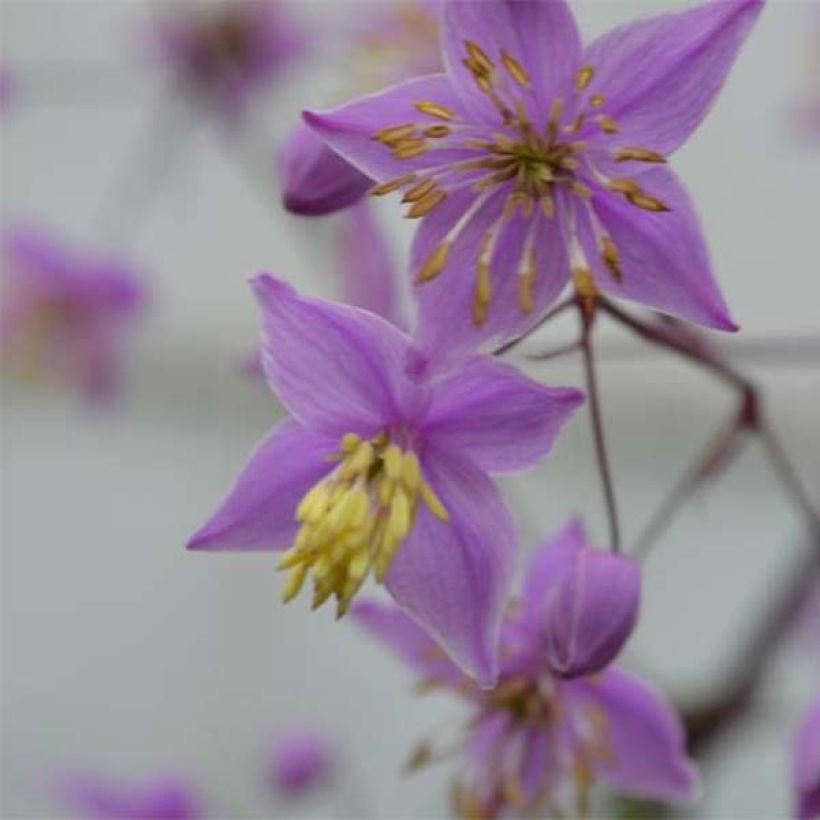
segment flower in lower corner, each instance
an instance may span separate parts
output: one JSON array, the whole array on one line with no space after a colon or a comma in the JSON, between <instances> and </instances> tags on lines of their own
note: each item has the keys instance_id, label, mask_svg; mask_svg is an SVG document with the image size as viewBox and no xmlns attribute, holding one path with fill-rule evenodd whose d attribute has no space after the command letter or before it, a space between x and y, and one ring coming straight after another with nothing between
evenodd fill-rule
<instances>
[{"instance_id":1,"label":"flower in lower corner","mask_svg":"<svg viewBox=\"0 0 820 820\"><path fill-rule=\"evenodd\" d=\"M269 770L270 782L273 789L277 794L288 797L302 795L326 783L331 773L332 765L331 747L325 736L310 727L293 727L280 734L275 740L272 751Z\"/></svg>"},{"instance_id":2,"label":"flower in lower corner","mask_svg":"<svg viewBox=\"0 0 820 820\"><path fill-rule=\"evenodd\" d=\"M813 702L802 721L795 739L793 754L793 784L795 799L794 817L798 820L817 820L820 816L820 697Z\"/></svg>"},{"instance_id":3,"label":"flower in lower corner","mask_svg":"<svg viewBox=\"0 0 820 820\"><path fill-rule=\"evenodd\" d=\"M2 303L0 307L0 333L4 366L24 379L43 378L68 385L90 401L109 399L119 387L125 343L144 304L144 288L134 271L122 261L77 250L42 230L18 229L5 232L2 244Z\"/></svg>"},{"instance_id":4,"label":"flower in lower corner","mask_svg":"<svg viewBox=\"0 0 820 820\"><path fill-rule=\"evenodd\" d=\"M56 788L56 796L64 806L86 820L189 820L198 820L204 816L199 798L193 789L181 779L166 775L139 783L125 784L90 774L77 774L63 778Z\"/></svg>"},{"instance_id":5,"label":"flower in lower corner","mask_svg":"<svg viewBox=\"0 0 820 820\"><path fill-rule=\"evenodd\" d=\"M472 347L489 338L502 340L529 328L572 278L584 288L608 292L713 328L735 328L713 275L697 215L687 192L666 163L706 116L761 8L762 0L712 1L680 13L668 13L614 29L584 47L565 0L453 0L445 5L443 44L446 73L418 77L324 113L304 112L305 119L339 154L380 183L372 193L400 191L409 217L421 220L412 249L412 266L420 308L420 337L432 347Z\"/></svg>"},{"instance_id":6,"label":"flower in lower corner","mask_svg":"<svg viewBox=\"0 0 820 820\"><path fill-rule=\"evenodd\" d=\"M588 572L577 565L595 560L580 523L573 522L536 552L524 580L521 598L510 604L501 633L499 681L495 689L482 691L475 687L418 626L395 607L370 601L356 602L351 615L359 625L399 654L418 673L422 687L449 690L467 702L472 713L457 748L462 761L454 793L457 813L466 818L508 816L512 813L530 816L548 808L554 816L589 816L592 786L601 781L621 792L673 801L691 799L696 785L695 772L685 753L682 723L656 690L609 664L630 633L637 604L639 573L634 561L618 556ZM560 653L558 669L550 635L573 634L574 655L598 658L588 666L590 673L567 678ZM437 747L423 742L410 759L410 766L420 766L438 757ZM613 614L614 627L600 617L608 607ZM567 583L577 591L567 596Z\"/></svg>"},{"instance_id":7,"label":"flower in lower corner","mask_svg":"<svg viewBox=\"0 0 820 820\"><path fill-rule=\"evenodd\" d=\"M544 387L492 358L472 357L447 373L426 368L408 336L378 316L353 307L299 296L286 284L264 273L252 282L263 313L263 364L269 383L293 417L274 429L254 454L220 508L192 538L188 547L203 550L285 550L278 565L288 573L283 596L290 601L310 580L315 607L334 597L341 616L369 575L384 583L397 602L439 640L460 666L487 686L495 677L497 635L514 559L515 539L511 518L489 475L530 467L549 451L559 431L583 399L577 389Z\"/></svg>"}]
</instances>

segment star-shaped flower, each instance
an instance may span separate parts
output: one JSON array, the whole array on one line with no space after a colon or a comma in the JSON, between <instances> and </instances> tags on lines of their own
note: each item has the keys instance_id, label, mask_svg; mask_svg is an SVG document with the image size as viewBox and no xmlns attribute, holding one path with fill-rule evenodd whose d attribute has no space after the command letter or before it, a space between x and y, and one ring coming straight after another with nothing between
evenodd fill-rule
<instances>
[{"instance_id":1,"label":"star-shaped flower","mask_svg":"<svg viewBox=\"0 0 820 820\"><path fill-rule=\"evenodd\" d=\"M411 264L420 305L419 338L432 349L471 347L491 337L501 340L521 332L540 316L572 277L583 290L599 289L713 328L735 328L713 276L699 222L688 194L666 163L706 116L762 6L761 0L724 0L618 27L584 47L565 0L452 0L445 7L443 45L446 73L419 77L324 113L305 112L305 120L342 156L380 183L374 194L402 191L408 217L423 219L413 242Z\"/></svg>"}]
</instances>

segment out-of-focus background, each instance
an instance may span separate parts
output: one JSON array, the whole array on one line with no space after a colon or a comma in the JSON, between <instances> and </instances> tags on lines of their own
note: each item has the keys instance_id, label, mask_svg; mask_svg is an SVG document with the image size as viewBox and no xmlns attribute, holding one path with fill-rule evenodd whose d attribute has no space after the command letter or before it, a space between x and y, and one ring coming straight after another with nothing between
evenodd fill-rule
<instances>
[{"instance_id":1,"label":"out-of-focus background","mask_svg":"<svg viewBox=\"0 0 820 820\"><path fill-rule=\"evenodd\" d=\"M287 215L246 158L275 163L276 149L302 109L336 100L347 64L343 40L384 4L315 1L298 9L319 45L288 69L256 114L248 152L238 152L231 136L169 94L166 77L148 56L143 36L154 5L128 0L2 0L2 59L19 85L1 123L2 224L42 223L84 245L128 252L150 283L150 308L134 339L126 392L113 408L86 408L69 395L4 380L2 425L2 643L3 817L62 817L49 785L62 771L89 770L131 779L173 769L196 782L212 817L438 817L444 815L448 764L408 778L399 769L413 742L463 714L446 698L414 696L410 677L398 662L326 611L311 613L304 599L283 608L274 559L269 555L187 554L182 545L220 498L255 443L282 414L273 396L237 366L256 341L257 317L245 278L259 269L275 270L310 294L339 294L334 217L312 220ZM820 372L816 355L761 357L741 341L805 337L819 331L820 129L805 128L804 107L820 106L817 2L769 2L709 120L674 160L700 207L720 281L742 329L737 361L765 387L776 424L812 493L820 497ZM627 659L674 695L693 698L710 691L804 544L799 521L754 448L723 480L688 508L646 562L644 611ZM602 359L606 415L626 535L634 538L675 477L730 410L732 396L708 375L607 331L614 354ZM818 686L818 645L784 647L754 720L722 744L707 774L698 818L775 818L789 815L788 743L798 715ZM599 542L606 536L586 417L580 414L543 468L504 482L527 551L572 513L583 513ZM271 736L296 721L326 730L340 755L335 785L298 803L277 802L265 786L264 763ZM576 2L588 34L669 3ZM553 384L580 384L578 361L569 359L532 369ZM379 204L400 261L408 232L393 201Z\"/></svg>"}]
</instances>

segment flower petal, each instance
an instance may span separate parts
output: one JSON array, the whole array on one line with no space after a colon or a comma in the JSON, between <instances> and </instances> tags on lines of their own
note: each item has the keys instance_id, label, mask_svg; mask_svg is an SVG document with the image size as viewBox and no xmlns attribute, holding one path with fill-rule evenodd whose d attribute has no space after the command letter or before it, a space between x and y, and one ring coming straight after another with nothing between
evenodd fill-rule
<instances>
[{"instance_id":1,"label":"flower petal","mask_svg":"<svg viewBox=\"0 0 820 820\"><path fill-rule=\"evenodd\" d=\"M503 55L511 56L524 70L530 82L515 89L527 100L531 114L543 121L553 98L566 93L571 88L572 79L580 64L581 48L579 35L572 15L564 0L497 0L491 3L484 0L455 0L447 4L444 20L443 43L446 66L465 108L475 117L489 124L499 124L499 114L487 95L479 89L473 75L464 62L468 54L465 44L468 40L479 47L495 66L493 80L501 74L504 81L515 81L504 64Z\"/></svg>"},{"instance_id":2,"label":"flower petal","mask_svg":"<svg viewBox=\"0 0 820 820\"><path fill-rule=\"evenodd\" d=\"M641 189L665 204L671 210L657 213L645 211L610 193L597 193L593 199L594 210L617 249L623 276L620 284L600 265L598 248L585 247L588 258L597 263L596 283L603 291L639 302L663 312L713 328L724 330L736 330L713 273L698 217L687 192L670 169L656 167L640 176Z\"/></svg>"},{"instance_id":3,"label":"flower petal","mask_svg":"<svg viewBox=\"0 0 820 820\"><path fill-rule=\"evenodd\" d=\"M665 14L619 27L598 38L586 50L584 62L595 66L596 73L590 90L603 93L606 99L604 111L618 122L619 135L612 138L616 143L640 146L668 154L684 143L704 118L722 87L742 45L763 6L762 0L723 0L719 2L707 2L685 12Z\"/></svg>"},{"instance_id":4,"label":"flower petal","mask_svg":"<svg viewBox=\"0 0 820 820\"><path fill-rule=\"evenodd\" d=\"M595 762L599 774L609 782L628 792L662 799L689 800L694 797L698 782L697 773L685 750L684 730L679 716L662 696L647 684L615 668L610 668L597 678L572 682L573 697L594 701L600 711L608 754Z\"/></svg>"},{"instance_id":5,"label":"flower petal","mask_svg":"<svg viewBox=\"0 0 820 820\"><path fill-rule=\"evenodd\" d=\"M289 547L297 529L295 509L307 490L334 466L327 458L338 446L338 440L319 435L289 420L276 427L260 445L244 468L235 484L217 511L192 537L187 545L189 549L206 550L279 550Z\"/></svg>"},{"instance_id":6,"label":"flower petal","mask_svg":"<svg viewBox=\"0 0 820 820\"><path fill-rule=\"evenodd\" d=\"M261 274L253 279L253 287L263 312L263 364L269 383L294 416L305 425L336 435L352 432L374 432L396 417L410 390L405 374L410 347L409 339L381 317L353 307L298 295L290 286L267 274Z\"/></svg>"},{"instance_id":7,"label":"flower petal","mask_svg":"<svg viewBox=\"0 0 820 820\"><path fill-rule=\"evenodd\" d=\"M293 213L312 216L327 214L347 207L363 198L373 185L373 181L338 155L304 122L299 122L285 142L279 160L283 189L284 207Z\"/></svg>"},{"instance_id":8,"label":"flower petal","mask_svg":"<svg viewBox=\"0 0 820 820\"><path fill-rule=\"evenodd\" d=\"M793 775L796 805L795 815L800 820L811 820L820 816L820 699L816 699L804 717L796 737L793 754Z\"/></svg>"},{"instance_id":9,"label":"flower petal","mask_svg":"<svg viewBox=\"0 0 820 820\"><path fill-rule=\"evenodd\" d=\"M354 603L351 612L352 618L370 634L381 641L402 658L424 682L448 684L454 687L463 686L467 681L460 669L455 665L432 638L413 620L394 604L385 604L372 600L363 600Z\"/></svg>"},{"instance_id":10,"label":"flower petal","mask_svg":"<svg viewBox=\"0 0 820 820\"><path fill-rule=\"evenodd\" d=\"M364 201L354 206L344 216L339 235L339 253L343 286L343 295L346 302L377 314L399 327L403 326L399 306L399 287L396 267L384 235L380 230L369 203Z\"/></svg>"},{"instance_id":11,"label":"flower petal","mask_svg":"<svg viewBox=\"0 0 820 820\"><path fill-rule=\"evenodd\" d=\"M583 394L574 388L550 388L524 376L515 367L484 357L477 357L434 386L430 408L423 424L426 436L446 447L461 452L483 469L492 472L503 472L525 468L538 462L551 448L561 429L583 400Z\"/></svg>"},{"instance_id":12,"label":"flower petal","mask_svg":"<svg viewBox=\"0 0 820 820\"><path fill-rule=\"evenodd\" d=\"M417 170L460 160L476 153L460 148L439 148L436 140L429 140L430 149L417 156L400 159L395 157L389 147L373 137L389 127L409 123L424 125L440 125L442 120L418 110L416 104L423 101L434 102L458 114L461 104L452 89L450 81L444 73L411 79L377 93L362 97L327 112L303 112L304 121L335 151L363 173L380 182L385 182Z\"/></svg>"},{"instance_id":13,"label":"flower petal","mask_svg":"<svg viewBox=\"0 0 820 820\"><path fill-rule=\"evenodd\" d=\"M413 529L393 560L386 583L396 602L438 641L456 663L482 687L492 687L497 677L497 647L503 609L507 600L515 556L515 533L511 517L494 485L484 473L467 460L443 450L428 448L422 459L424 476L438 495L450 515L448 523L435 518L423 504L420 509Z\"/></svg>"}]
</instances>

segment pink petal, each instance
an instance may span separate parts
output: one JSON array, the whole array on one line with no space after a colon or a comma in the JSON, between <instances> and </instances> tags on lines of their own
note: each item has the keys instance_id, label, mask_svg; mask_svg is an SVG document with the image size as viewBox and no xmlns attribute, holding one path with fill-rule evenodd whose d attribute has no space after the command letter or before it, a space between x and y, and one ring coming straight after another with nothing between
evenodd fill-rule
<instances>
[{"instance_id":1,"label":"pink petal","mask_svg":"<svg viewBox=\"0 0 820 820\"><path fill-rule=\"evenodd\" d=\"M503 472L525 468L538 462L551 448L560 431L583 400L583 394L573 388L549 388L526 377L513 367L485 357L479 357L460 367L455 374L443 379L434 387L431 405L423 424L425 436L449 448L461 452L483 469L492 472Z\"/></svg>"},{"instance_id":2,"label":"pink petal","mask_svg":"<svg viewBox=\"0 0 820 820\"><path fill-rule=\"evenodd\" d=\"M581 48L579 35L572 15L564 0L497 0L491 3L484 0L455 0L446 5L443 41L446 66L464 106L472 116L489 124L499 125L500 115L487 96L479 89L472 74L463 63L467 55L465 40L477 44L496 66L496 74L503 76L525 99L532 116L544 121L552 99L571 90L573 77L580 64ZM502 59L503 51L514 58L530 76L531 92L518 85L506 72Z\"/></svg>"},{"instance_id":3,"label":"pink petal","mask_svg":"<svg viewBox=\"0 0 820 820\"><path fill-rule=\"evenodd\" d=\"M416 123L422 125L440 125L442 121L419 111L414 105L421 101L432 101L458 112L462 109L446 75L438 74L411 79L380 92L362 97L327 112L304 111L304 121L319 134L332 149L365 174L382 183L403 176L409 172L459 160L472 156L476 152L458 148L437 148L435 140L430 141L434 147L416 158L396 159L388 147L372 137L389 127L407 123Z\"/></svg>"},{"instance_id":4,"label":"pink petal","mask_svg":"<svg viewBox=\"0 0 820 820\"><path fill-rule=\"evenodd\" d=\"M388 243L375 218L370 203L363 201L354 206L344 215L339 235L339 253L343 286L343 297L346 302L377 314L399 327L403 326L399 306L399 289L398 274Z\"/></svg>"},{"instance_id":5,"label":"pink petal","mask_svg":"<svg viewBox=\"0 0 820 820\"><path fill-rule=\"evenodd\" d=\"M820 699L816 699L804 717L796 737L793 754L793 775L796 804L796 817L800 820L812 820L820 816Z\"/></svg>"},{"instance_id":6,"label":"pink petal","mask_svg":"<svg viewBox=\"0 0 820 820\"><path fill-rule=\"evenodd\" d=\"M605 292L633 300L660 311L713 328L724 330L736 330L712 270L700 223L688 193L670 169L656 168L641 175L640 184L646 193L661 200L671 211L656 213L642 210L616 195L608 192L595 194L593 208L618 250L623 277L619 284L599 261L599 250L586 244L587 258L596 264L596 283Z\"/></svg>"},{"instance_id":7,"label":"pink petal","mask_svg":"<svg viewBox=\"0 0 820 820\"><path fill-rule=\"evenodd\" d=\"M607 781L621 789L637 795L675 800L692 800L697 789L698 777L693 764L686 755L684 731L680 718L663 696L645 683L615 668L610 668L597 678L572 681L572 699L592 701L602 711L604 736L608 752L605 759L596 761L597 772Z\"/></svg>"},{"instance_id":8,"label":"pink petal","mask_svg":"<svg viewBox=\"0 0 820 820\"><path fill-rule=\"evenodd\" d=\"M497 647L503 610L507 600L515 556L515 534L512 520L498 492L486 474L462 458L445 451L430 448L422 455L423 476L433 487L449 513L449 522L442 522L421 505L413 530L396 555L387 578L387 587L399 605L425 629L448 653L455 662L482 687L491 687L496 680L498 666Z\"/></svg>"},{"instance_id":9,"label":"pink petal","mask_svg":"<svg viewBox=\"0 0 820 820\"><path fill-rule=\"evenodd\" d=\"M338 440L321 436L302 427L294 421L286 421L274 429L253 454L233 487L217 511L190 539L187 548L201 550L281 550L290 546L297 529L294 511L307 490L334 466L327 458L338 446Z\"/></svg>"},{"instance_id":10,"label":"pink petal","mask_svg":"<svg viewBox=\"0 0 820 820\"><path fill-rule=\"evenodd\" d=\"M448 684L455 688L465 685L466 679L461 671L445 654L436 642L413 620L394 604L385 604L372 600L363 600L355 603L351 610L351 615L355 622L364 628L370 635L379 640L403 659L424 682L434 682Z\"/></svg>"},{"instance_id":11,"label":"pink petal","mask_svg":"<svg viewBox=\"0 0 820 820\"><path fill-rule=\"evenodd\" d=\"M718 2L707 2L685 12L665 14L619 27L597 39L586 50L584 62L595 66L596 72L590 91L600 91L606 96L605 112L616 119L621 133L610 139L615 144L638 145L668 154L684 143L704 118L722 87L742 45L763 6L762 0L722 0Z\"/></svg>"},{"instance_id":12,"label":"pink petal","mask_svg":"<svg viewBox=\"0 0 820 820\"><path fill-rule=\"evenodd\" d=\"M267 274L261 274L253 279L253 287L263 313L263 366L271 386L293 415L304 424L337 435L352 432L368 434L399 418L410 387L404 375L410 348L408 338L381 317L350 306L299 296L290 286Z\"/></svg>"}]
</instances>

